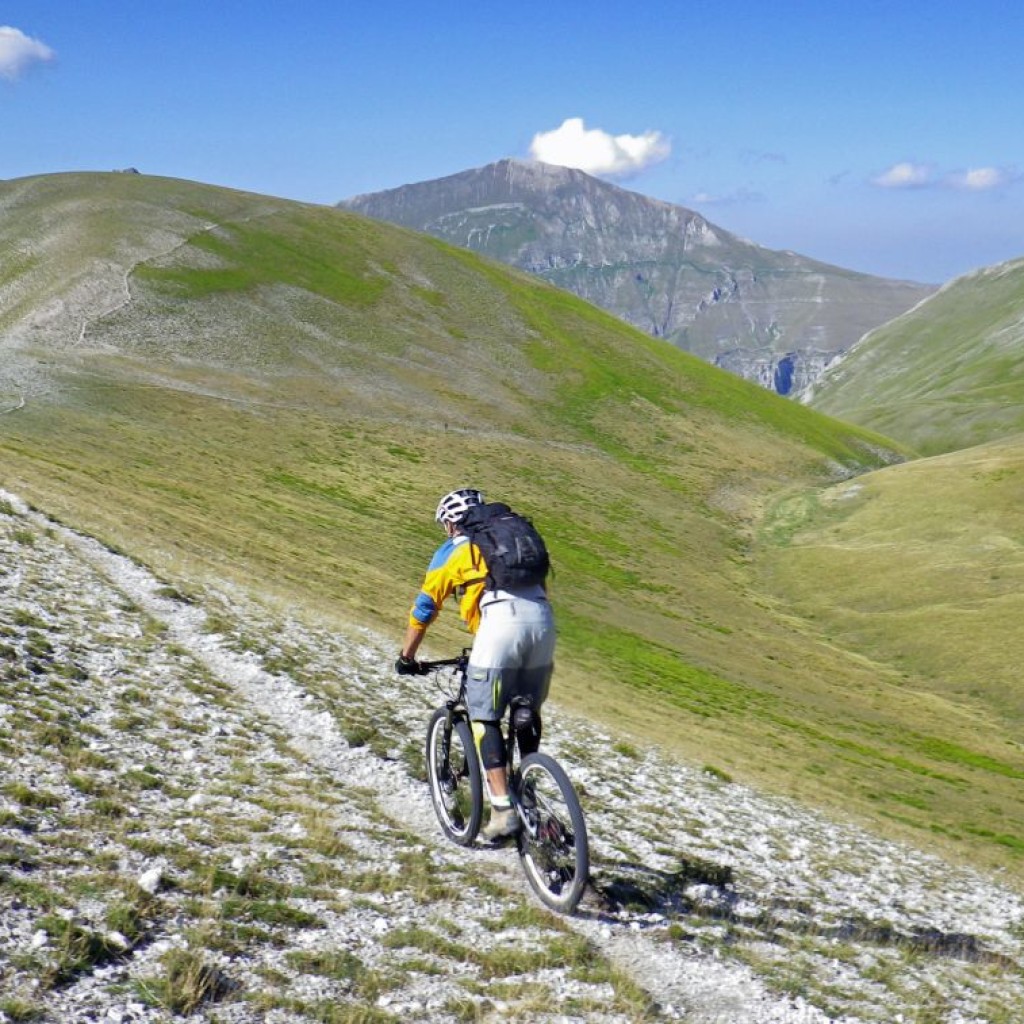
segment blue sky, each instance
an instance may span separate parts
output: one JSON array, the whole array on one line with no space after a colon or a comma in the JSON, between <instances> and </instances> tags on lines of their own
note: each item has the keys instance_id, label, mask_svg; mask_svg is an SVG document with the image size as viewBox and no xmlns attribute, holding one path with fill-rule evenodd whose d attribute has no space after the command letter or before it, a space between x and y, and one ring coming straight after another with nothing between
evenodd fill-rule
<instances>
[{"instance_id":1,"label":"blue sky","mask_svg":"<svg viewBox=\"0 0 1024 1024\"><path fill-rule=\"evenodd\" d=\"M631 190L695 209L716 224L759 243L870 273L937 283L1024 252L1024 4L989 0L956 3L823 0L812 2L582 2L449 3L192 0L16 0L0 4L0 179L63 171L126 168L319 203L451 174L509 156L573 163Z\"/></svg>"}]
</instances>

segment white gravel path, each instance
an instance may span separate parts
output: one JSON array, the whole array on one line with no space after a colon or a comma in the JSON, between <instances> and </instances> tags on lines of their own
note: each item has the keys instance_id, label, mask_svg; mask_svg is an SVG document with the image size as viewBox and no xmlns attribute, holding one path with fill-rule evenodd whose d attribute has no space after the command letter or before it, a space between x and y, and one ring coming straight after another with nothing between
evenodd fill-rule
<instances>
[{"instance_id":1,"label":"white gravel path","mask_svg":"<svg viewBox=\"0 0 1024 1024\"><path fill-rule=\"evenodd\" d=\"M635 757L613 750L612 738L585 722L552 712L546 724L546 746L564 762L583 793L594 850L593 889L568 925L654 999L636 1019L680 1019L700 1024L817 1024L829 1021L1005 1022L1024 1019L1024 900L997 881L805 809L667 761L654 750ZM177 802L143 792L151 811L195 842L204 833L193 812L225 803L215 784L231 762L221 751L226 739L284 745L302 756L287 772L337 791L333 826L356 849L353 871L365 872L376 863L394 875L418 859L436 865L439 875L469 871L469 896L416 901L405 894L340 893L341 906L315 904L327 930L288 932L283 948L227 958L226 967L255 991L308 945L355 951L378 970L405 971L405 982L374 996L374 1010L400 1019L455 1020L449 1001L468 966L446 961L435 975L406 972L409 953L384 937L438 926L441 909L479 949L495 942L486 922L533 901L510 850L459 849L442 840L423 783L414 778L403 749L419 743L433 697L390 671L394 642L359 630L345 635L287 619L243 594L206 591L200 601L185 603L143 567L27 509L16 496L0 492L9 514L0 515L0 606L7 629L11 651L43 635L59 657L74 651L89 677L79 682L82 720L106 728L97 746L131 766L154 756L128 735L119 743L115 710L102 710L119 673L157 687L196 717L176 713L189 730L168 738L165 771L178 756L194 791ZM56 1020L156 1021L174 1016L123 994L127 980L145 977L169 949L188 944L186 925L165 917L128 957L47 992L31 985L18 959L39 935L39 912L0 883L0 909L11 911L0 927L0 998L32 999ZM599 983L544 965L518 979L548 992L543 1009L525 1010L505 993L485 998L473 991L475 1019L629 1020L641 1012L610 1001L602 1011ZM10 823L22 814L8 788L0 800L0 835L10 864L28 847L42 864L37 839L62 827L36 811L34 833ZM0 746L0 766L8 783L65 786L43 760L15 757ZM210 1021L306 1020L231 999L196 1011ZM358 708L381 728L375 743L354 745L345 708ZM235 697L226 704L208 705L196 694L201 676ZM309 1003L318 984L338 999L338 988L308 975L288 983ZM0 724L27 714L10 690L0 689ZM115 852L122 873L155 866L129 847ZM51 859L47 868L7 870L16 883L59 872ZM551 942L552 927L535 925L522 933L520 944ZM309 865L299 850L289 852L288 871L298 877ZM242 864L256 855L243 843L225 850ZM665 806L686 810L665 819ZM174 869L158 857L157 873Z\"/></svg>"}]
</instances>

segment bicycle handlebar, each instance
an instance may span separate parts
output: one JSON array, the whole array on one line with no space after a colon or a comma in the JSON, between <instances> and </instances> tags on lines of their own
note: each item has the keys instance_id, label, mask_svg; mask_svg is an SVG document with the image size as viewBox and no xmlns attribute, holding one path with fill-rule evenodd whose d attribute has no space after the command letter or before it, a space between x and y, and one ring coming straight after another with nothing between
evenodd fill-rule
<instances>
[{"instance_id":1,"label":"bicycle handlebar","mask_svg":"<svg viewBox=\"0 0 1024 1024\"><path fill-rule=\"evenodd\" d=\"M429 661L419 661L418 664L422 670L427 671L448 667L458 667L464 665L468 659L468 652L464 651L462 654L454 658Z\"/></svg>"}]
</instances>

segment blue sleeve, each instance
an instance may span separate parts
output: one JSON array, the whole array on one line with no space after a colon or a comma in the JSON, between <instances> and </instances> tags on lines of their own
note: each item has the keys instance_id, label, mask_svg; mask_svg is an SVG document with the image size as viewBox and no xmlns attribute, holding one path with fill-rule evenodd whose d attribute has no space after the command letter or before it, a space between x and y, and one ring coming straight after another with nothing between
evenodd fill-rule
<instances>
[{"instance_id":1,"label":"blue sleeve","mask_svg":"<svg viewBox=\"0 0 1024 1024\"><path fill-rule=\"evenodd\" d=\"M436 604L430 596L422 592L419 592L411 610L411 616L420 623L426 625L430 623L436 615L437 609Z\"/></svg>"},{"instance_id":2,"label":"blue sleeve","mask_svg":"<svg viewBox=\"0 0 1024 1024\"><path fill-rule=\"evenodd\" d=\"M411 619L426 626L436 617L439 607L435 594L439 593L439 583L441 587L440 594L444 593L442 581L443 570L455 547L452 539L447 539L435 552L428 567L423 589L418 593L410 613Z\"/></svg>"}]
</instances>

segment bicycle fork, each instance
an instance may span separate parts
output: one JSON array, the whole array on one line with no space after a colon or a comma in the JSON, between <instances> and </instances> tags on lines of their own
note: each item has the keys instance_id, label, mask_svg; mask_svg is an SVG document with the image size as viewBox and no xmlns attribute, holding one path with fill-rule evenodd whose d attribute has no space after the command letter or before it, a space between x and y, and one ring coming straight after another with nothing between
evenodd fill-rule
<instances>
[{"instance_id":1,"label":"bicycle fork","mask_svg":"<svg viewBox=\"0 0 1024 1024\"><path fill-rule=\"evenodd\" d=\"M445 791L444 795L446 804L454 803L454 794L458 784L459 773L453 767L451 761L451 741L455 723L455 713L453 707L447 706L442 733L441 751L442 755L443 773L442 781Z\"/></svg>"}]
</instances>

